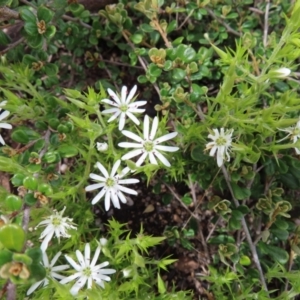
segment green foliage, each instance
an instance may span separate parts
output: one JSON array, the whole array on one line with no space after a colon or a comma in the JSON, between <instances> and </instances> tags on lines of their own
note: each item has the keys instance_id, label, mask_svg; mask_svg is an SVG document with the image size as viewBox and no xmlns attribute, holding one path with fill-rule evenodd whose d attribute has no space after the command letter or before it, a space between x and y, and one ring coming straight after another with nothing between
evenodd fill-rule
<instances>
[{"instance_id":1,"label":"green foliage","mask_svg":"<svg viewBox=\"0 0 300 300\"><path fill-rule=\"evenodd\" d=\"M28 286L49 276L42 263L42 254L38 247L40 235L33 228L56 209L65 207L77 226L68 239L50 239L49 254L60 251L72 253L89 241L94 250L101 243L101 253L117 271L102 291L97 287L80 291L77 299L192 299L192 293L169 287L162 274L177 260L172 256L154 258L151 249L166 242L171 249L182 247L186 254L202 250L195 246L198 239L211 260L202 268L207 274L195 270L195 279L206 280L211 284L204 293L218 299L295 299L300 292L299 275L300 231L294 219L299 208L300 164L298 157L300 150L299 96L297 64L300 53L300 1L265 2L261 1L179 1L147 0L114 4L98 8L96 13L83 1L38 1L24 2L1 0L1 28L14 29L16 37L5 30L0 32L1 55L0 70L1 114L7 109L11 114L0 124L1 134L7 145L0 148L0 171L6 174L14 188L0 188L0 275L4 283L9 279L18 286L18 299L24 299ZM139 233L132 233L108 214L107 244L102 245L100 239L98 208L92 209L90 200L93 194L85 193L90 175L99 172L95 166L98 161L108 170L130 150L117 146L128 139L118 129L117 120L109 120L103 112L104 99L111 99L110 89L118 93L122 86L132 86L139 83L137 99L147 99L147 113L160 117L156 137L175 131L179 134L168 144L179 147L181 151L165 153L172 167L152 163L136 166L134 157L122 162L122 168L129 167L131 176L140 180L136 191L152 183L163 208L174 207L177 200L189 216L173 224L173 213L158 238L145 233L142 225ZM51 279L47 288L36 290L33 299L73 299L69 292L71 284L63 285ZM229 148L215 148L213 137L220 128L233 130ZM126 120L125 129L141 136L145 133L141 114L138 125ZM5 16L7 12L19 12L21 21ZM107 151L99 152L95 146L99 143L108 143ZM6 135L8 127L2 124L13 124L13 129ZM215 160L220 151L222 164ZM21 26L20 34L15 28L14 24ZM115 173L121 177L121 167ZM103 196L98 205L102 208ZM132 196L133 201L141 200Z\"/></svg>"}]
</instances>

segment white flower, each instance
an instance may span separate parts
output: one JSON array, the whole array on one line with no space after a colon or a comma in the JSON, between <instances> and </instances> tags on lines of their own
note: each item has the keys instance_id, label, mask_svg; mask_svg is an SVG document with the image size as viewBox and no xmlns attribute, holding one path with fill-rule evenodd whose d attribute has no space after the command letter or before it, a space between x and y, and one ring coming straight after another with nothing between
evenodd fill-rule
<instances>
[{"instance_id":1,"label":"white flower","mask_svg":"<svg viewBox=\"0 0 300 300\"><path fill-rule=\"evenodd\" d=\"M212 139L213 141L206 144L206 149L204 150L210 150L209 156L214 156L217 151L216 157L217 155L217 164L220 168L223 164L223 161L225 157L226 154L228 162L230 160L229 151L231 146L232 140L233 129L227 130L224 133L224 128L220 128L220 134L218 129L213 129L214 134L210 134L209 133L208 138Z\"/></svg>"},{"instance_id":2,"label":"white flower","mask_svg":"<svg viewBox=\"0 0 300 300\"><path fill-rule=\"evenodd\" d=\"M65 276L59 274L56 272L65 270L69 268L69 265L64 265L54 266L54 265L58 259L61 254L61 252L59 252L55 255L51 261L50 265L49 262L48 257L46 253L47 252L43 252L42 263L45 268L46 268L47 274L45 278L35 283L29 288L27 292L27 296L34 292L42 283L44 287L45 286L49 284L49 278L58 279L60 280L65 278Z\"/></svg>"},{"instance_id":3,"label":"white flower","mask_svg":"<svg viewBox=\"0 0 300 300\"><path fill-rule=\"evenodd\" d=\"M105 210L108 211L110 207L110 199L115 207L120 209L120 204L119 199L122 203L126 203L127 201L123 193L129 193L127 194L137 195L137 192L121 185L126 184L132 184L140 181L137 179L120 179L128 173L129 168L125 168L121 173L121 175L116 174L117 170L120 166L121 160L118 160L114 165L110 174L110 176L108 172L102 164L98 162L96 165L104 177L91 173L89 177L94 180L101 182L94 184L90 185L85 188L86 191L92 191L96 189L103 188L92 200L92 204L96 204L105 194Z\"/></svg>"},{"instance_id":4,"label":"white flower","mask_svg":"<svg viewBox=\"0 0 300 300\"><path fill-rule=\"evenodd\" d=\"M102 112L104 114L108 114L113 113L108 122L115 120L116 118L120 116L119 125L119 130L122 130L124 128L126 117L127 115L136 125L140 125L140 121L135 117L133 113L141 113L145 111L144 109L137 108L144 105L148 102L146 101L138 101L130 103L133 98L137 88L136 84L131 90L127 97L127 87L123 86L121 90L121 98L114 92L110 89L107 90L109 94L113 99L114 101L108 99L104 99L100 101L115 107L113 108L107 109Z\"/></svg>"},{"instance_id":5,"label":"white flower","mask_svg":"<svg viewBox=\"0 0 300 300\"><path fill-rule=\"evenodd\" d=\"M50 216L45 220L39 223L36 227L41 226L47 226L41 234L40 239L44 239L41 245L41 249L43 252L47 249L49 241L51 240L54 234L59 240L61 236L62 237L67 238L71 235L67 234L66 230L71 229L76 229L76 227L72 225L72 221L73 219L66 217L62 217L63 214L66 208L65 206L61 212L54 211L54 214Z\"/></svg>"},{"instance_id":6,"label":"white flower","mask_svg":"<svg viewBox=\"0 0 300 300\"><path fill-rule=\"evenodd\" d=\"M98 151L101 152L105 152L108 148L108 144L106 143L101 143L97 142L96 145Z\"/></svg>"},{"instance_id":7,"label":"white flower","mask_svg":"<svg viewBox=\"0 0 300 300\"><path fill-rule=\"evenodd\" d=\"M148 156L151 164L157 164L156 156L165 166L170 167L169 161L159 151L173 152L178 151L179 147L168 146L158 145L163 142L164 142L173 138L179 133L173 132L156 139L154 139L157 132L158 126L158 118L154 117L150 135L149 132L149 118L146 114L144 120L143 134L143 138L129 131L125 130L121 132L126 136L136 141L137 143L122 142L118 144L120 147L129 148L137 148L137 150L133 150L121 157L123 160L127 160L139 155L142 154L135 164L140 167Z\"/></svg>"},{"instance_id":8,"label":"white flower","mask_svg":"<svg viewBox=\"0 0 300 300\"><path fill-rule=\"evenodd\" d=\"M300 119L296 124L295 126L292 126L285 129L278 129L280 130L288 133L288 135L284 138L279 141L279 142L286 139L286 138L290 137L294 144L295 143L296 143L300 137ZM300 149L299 149L295 147L296 148L294 148L298 156L299 154L300 156Z\"/></svg>"},{"instance_id":9,"label":"white flower","mask_svg":"<svg viewBox=\"0 0 300 300\"><path fill-rule=\"evenodd\" d=\"M84 257L82 253L78 250L76 250L76 254L79 264L75 262L72 258L67 255L64 255L68 261L73 267L77 272L67 277L60 281L61 284L65 284L77 279L76 283L72 287L70 291L71 295L77 295L80 289L87 283L87 288L90 289L92 288L93 280L98 285L104 288L104 281L109 281L111 280L109 276L105 276L108 274L112 274L117 271L113 269L102 269L110 264L108 262L104 262L100 264L96 265L101 249L100 247L97 247L93 258L91 262L90 255L90 246L88 242L85 246Z\"/></svg>"},{"instance_id":10,"label":"white flower","mask_svg":"<svg viewBox=\"0 0 300 300\"><path fill-rule=\"evenodd\" d=\"M100 238L100 245L104 247L105 247L108 242L109 241L105 238Z\"/></svg>"},{"instance_id":11,"label":"white flower","mask_svg":"<svg viewBox=\"0 0 300 300\"><path fill-rule=\"evenodd\" d=\"M272 75L274 75L278 78L285 78L290 75L291 71L290 69L283 67L276 70L270 72L274 74Z\"/></svg>"},{"instance_id":12,"label":"white flower","mask_svg":"<svg viewBox=\"0 0 300 300\"><path fill-rule=\"evenodd\" d=\"M0 120L1 121L7 117L10 113L10 112L5 110L3 111L2 112L0 108ZM0 121L0 129L1 128L8 129L12 129L12 125L7 123L1 123ZM0 133L0 143L4 145L5 145L5 142ZM0 107L5 105L6 103L6 101L4 101L0 103Z\"/></svg>"}]
</instances>

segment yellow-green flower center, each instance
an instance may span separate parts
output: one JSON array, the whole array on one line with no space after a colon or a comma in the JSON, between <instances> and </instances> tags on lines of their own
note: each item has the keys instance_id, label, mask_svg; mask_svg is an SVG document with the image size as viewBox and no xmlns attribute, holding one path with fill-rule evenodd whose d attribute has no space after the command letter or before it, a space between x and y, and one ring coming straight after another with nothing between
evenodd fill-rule
<instances>
[{"instance_id":1,"label":"yellow-green flower center","mask_svg":"<svg viewBox=\"0 0 300 300\"><path fill-rule=\"evenodd\" d=\"M61 224L61 217L57 216L54 216L52 220L52 224L55 226L60 226Z\"/></svg>"},{"instance_id":2,"label":"yellow-green flower center","mask_svg":"<svg viewBox=\"0 0 300 300\"><path fill-rule=\"evenodd\" d=\"M112 178L108 178L106 181L106 186L109 187L113 187L115 184L115 180Z\"/></svg>"},{"instance_id":3,"label":"yellow-green flower center","mask_svg":"<svg viewBox=\"0 0 300 300\"><path fill-rule=\"evenodd\" d=\"M127 112L128 108L129 107L125 104L123 104L118 108L123 112Z\"/></svg>"},{"instance_id":4,"label":"yellow-green flower center","mask_svg":"<svg viewBox=\"0 0 300 300\"><path fill-rule=\"evenodd\" d=\"M148 152L149 152L153 151L154 147L154 145L152 141L146 141L144 144L144 149Z\"/></svg>"},{"instance_id":5,"label":"yellow-green flower center","mask_svg":"<svg viewBox=\"0 0 300 300\"><path fill-rule=\"evenodd\" d=\"M83 274L88 277L90 277L92 275L92 271L90 267L86 267L88 268L83 269Z\"/></svg>"},{"instance_id":6,"label":"yellow-green flower center","mask_svg":"<svg viewBox=\"0 0 300 300\"><path fill-rule=\"evenodd\" d=\"M222 136L220 136L220 137L216 139L216 142L217 146L222 146L226 145L227 140Z\"/></svg>"}]
</instances>

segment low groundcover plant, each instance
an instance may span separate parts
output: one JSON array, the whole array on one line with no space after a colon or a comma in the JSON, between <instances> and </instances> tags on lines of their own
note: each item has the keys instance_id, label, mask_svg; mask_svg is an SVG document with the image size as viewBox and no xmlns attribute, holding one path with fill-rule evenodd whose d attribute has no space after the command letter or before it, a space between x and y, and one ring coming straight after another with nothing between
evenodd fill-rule
<instances>
[{"instance_id":1,"label":"low groundcover plant","mask_svg":"<svg viewBox=\"0 0 300 300\"><path fill-rule=\"evenodd\" d=\"M297 209L300 181L300 114L298 61L299 55L300 1L181 1L177 2L144 0L134 2L80 1L20 1L2 0L0 4L0 222L0 297L10 299L118 299L122 300L137 299L297 299L300 294L300 233Z\"/></svg>"}]
</instances>

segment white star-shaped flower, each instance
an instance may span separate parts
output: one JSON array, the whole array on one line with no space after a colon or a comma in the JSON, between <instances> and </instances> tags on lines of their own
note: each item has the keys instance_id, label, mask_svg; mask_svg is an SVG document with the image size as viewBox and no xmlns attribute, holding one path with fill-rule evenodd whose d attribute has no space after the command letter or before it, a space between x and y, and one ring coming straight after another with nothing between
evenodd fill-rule
<instances>
[{"instance_id":1,"label":"white star-shaped flower","mask_svg":"<svg viewBox=\"0 0 300 300\"><path fill-rule=\"evenodd\" d=\"M280 130L288 133L288 135L284 138L279 141L280 143L283 140L287 139L289 136L293 143L296 143L300 137L300 120L295 124L297 125L293 126L283 129L278 129ZM300 155L300 149L299 149L295 147L294 149L295 149L297 155Z\"/></svg>"},{"instance_id":2,"label":"white star-shaped flower","mask_svg":"<svg viewBox=\"0 0 300 300\"><path fill-rule=\"evenodd\" d=\"M140 167L145 160L148 156L151 164L158 164L156 157L166 166L169 167L171 166L169 162L164 155L159 152L160 151L173 152L177 151L180 147L158 145L175 137L179 133L175 132L170 133L158 138L154 139L157 132L158 126L158 118L154 117L150 135L149 132L149 117L145 114L144 121L143 134L143 138L129 131L123 130L122 133L126 136L139 143L122 142L118 144L120 147L129 148L138 148L135 150L133 150L121 157L124 161L132 158L141 154L140 158L137 160L136 165Z\"/></svg>"},{"instance_id":3,"label":"white star-shaped flower","mask_svg":"<svg viewBox=\"0 0 300 300\"><path fill-rule=\"evenodd\" d=\"M129 193L127 194L137 195L136 191L123 186L121 185L128 184L132 184L140 182L138 179L120 179L128 173L129 169L127 168L123 169L120 175L116 173L120 165L121 161L122 160L118 160L114 165L110 174L110 176L108 172L104 166L98 161L96 165L102 174L103 176L91 173L89 177L94 180L100 182L95 184L90 185L85 188L86 191L92 191L96 189L103 188L92 200L92 204L96 204L105 194L105 210L108 211L110 207L110 201L112 201L114 207L120 209L120 204L119 199L122 203L126 203L127 201L123 193Z\"/></svg>"},{"instance_id":4,"label":"white star-shaped flower","mask_svg":"<svg viewBox=\"0 0 300 300\"><path fill-rule=\"evenodd\" d=\"M40 226L46 226L46 227L40 236L40 239L44 239L41 245L41 250L44 252L47 248L49 242L52 238L54 234L59 240L61 236L62 237L67 238L71 236L67 233L67 230L72 229L77 229L72 222L73 219L66 217L62 217L63 214L66 208L65 206L61 212L54 211L54 214L50 216L45 220L39 223L36 227L36 228Z\"/></svg>"},{"instance_id":5,"label":"white star-shaped flower","mask_svg":"<svg viewBox=\"0 0 300 300\"><path fill-rule=\"evenodd\" d=\"M117 271L113 269L102 269L110 264L108 262L104 262L100 264L96 265L101 249L98 245L94 255L92 262L90 256L90 246L88 242L85 246L84 256L79 250L76 250L76 254L79 264L75 262L72 258L67 255L64 255L68 261L77 272L65 278L60 281L61 284L66 284L76 279L77 279L76 283L72 287L70 292L73 296L77 295L80 289L87 283L87 289L92 289L93 281L98 285L104 288L104 281L109 281L111 280L108 274L112 274Z\"/></svg>"},{"instance_id":6,"label":"white star-shaped flower","mask_svg":"<svg viewBox=\"0 0 300 300\"><path fill-rule=\"evenodd\" d=\"M218 129L213 129L213 133L208 134L208 138L212 139L213 141L206 144L206 149L204 150L210 150L209 156L214 156L217 151L216 157L217 155L217 164L220 168L223 164L224 157L227 156L227 161L229 161L230 160L229 151L231 147L232 139L233 129L227 130L224 133L224 128L220 128L220 134Z\"/></svg>"},{"instance_id":7,"label":"white star-shaped flower","mask_svg":"<svg viewBox=\"0 0 300 300\"><path fill-rule=\"evenodd\" d=\"M7 123L1 123L1 121L5 119L8 115L9 117L10 112L5 110L3 111L1 111L1 107L0 109L0 128L8 129L12 129L12 125ZM5 145L5 142L0 133L0 143L3 145ZM4 106L6 103L6 101L2 101L1 103L0 101L0 107L2 106Z\"/></svg>"},{"instance_id":8,"label":"white star-shaped flower","mask_svg":"<svg viewBox=\"0 0 300 300\"><path fill-rule=\"evenodd\" d=\"M69 268L69 265L64 265L54 266L58 259L61 254L61 252L59 252L55 255L51 261L49 265L49 260L47 255L46 252L43 252L42 261L43 266L47 269L46 270L47 274L45 278L35 283L29 288L27 292L27 296L34 292L40 285L46 286L49 282L49 278L62 280L66 277L62 275L57 273L57 272L65 270Z\"/></svg>"},{"instance_id":9,"label":"white star-shaped flower","mask_svg":"<svg viewBox=\"0 0 300 300\"><path fill-rule=\"evenodd\" d=\"M138 101L130 103L133 98L134 100L134 95L137 89L136 84L131 90L127 97L127 87L123 86L121 90L121 97L116 94L115 92L110 89L107 90L109 95L111 96L114 101L108 99L104 99L100 101L115 107L102 111L103 114L107 114L114 113L107 122L111 122L120 116L119 125L119 130L123 129L125 125L126 116L130 118L136 125L140 125L140 121L134 116L134 113L142 113L146 110L144 109L137 108L144 105L148 102L146 101Z\"/></svg>"}]
</instances>

